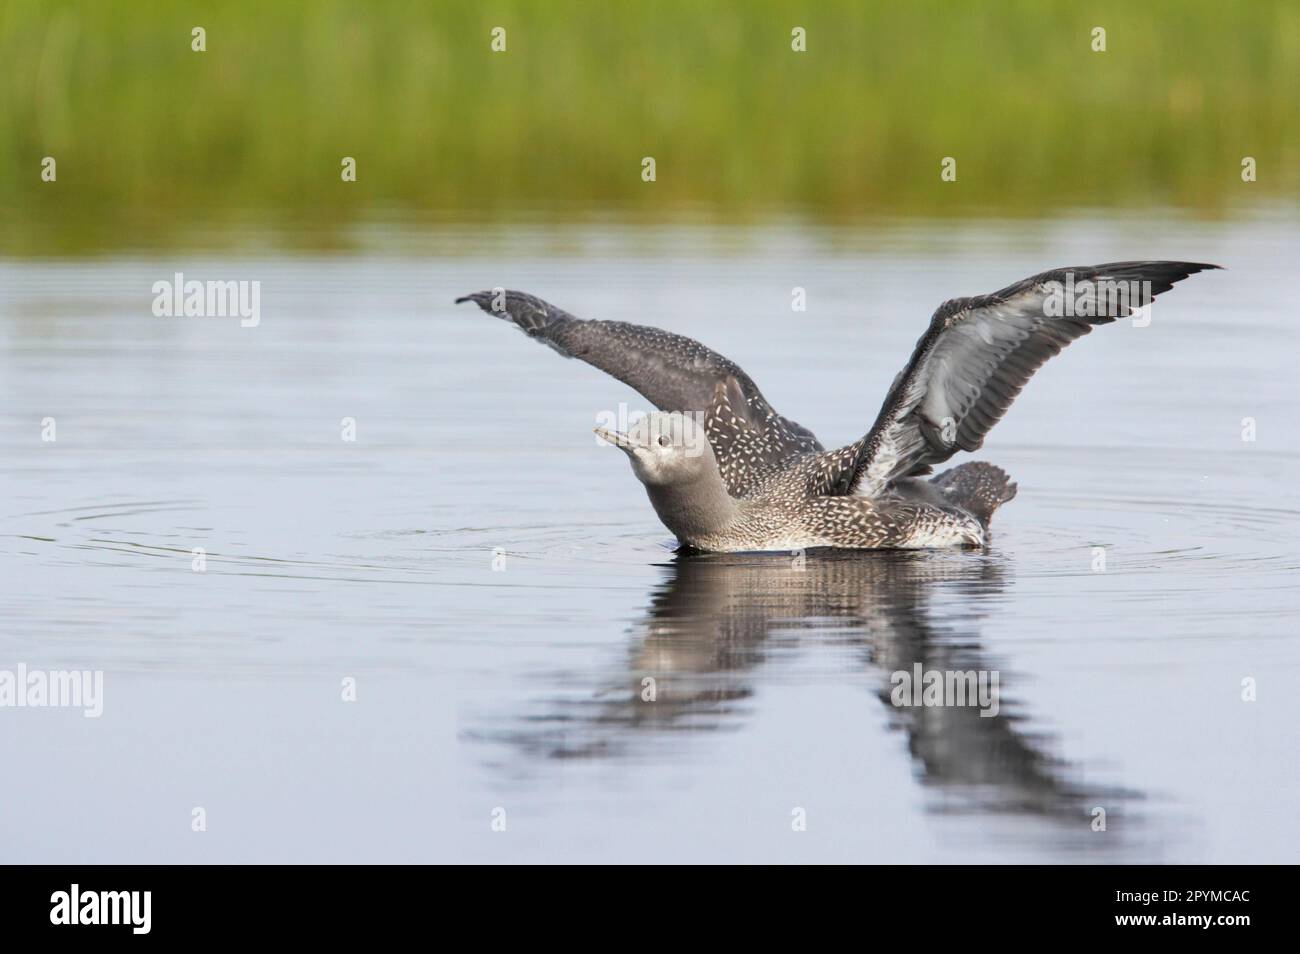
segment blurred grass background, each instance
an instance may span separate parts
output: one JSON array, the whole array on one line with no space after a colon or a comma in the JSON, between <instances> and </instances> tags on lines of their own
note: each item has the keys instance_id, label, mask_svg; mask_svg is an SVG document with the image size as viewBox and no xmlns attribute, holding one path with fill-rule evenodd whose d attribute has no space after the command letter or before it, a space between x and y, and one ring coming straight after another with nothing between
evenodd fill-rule
<instances>
[{"instance_id":1,"label":"blurred grass background","mask_svg":"<svg viewBox=\"0 0 1300 954\"><path fill-rule=\"evenodd\" d=\"M1300 190L1296 92L1300 85L1300 4L1292 0L1054 3L1037 0L862 2L755 0L498 0L265 2L261 0L2 0L0 15L0 249L22 255L176 244L241 223L282 230L328 246L357 223L394 217L422 222L601 217L666 220L683 217L752 221L777 212L839 222L880 216L1045 215L1085 208L1171 206L1218 217L1259 202L1294 201ZM1257 158L1259 181L1241 182L1241 157ZM940 160L958 159L958 182L940 182ZM340 181L343 156L357 158L358 182ZM40 181L43 156L57 159L57 183ZM490 51L490 30L507 29L507 53ZM641 181L641 157L656 157L657 182ZM1108 52L1091 51L1091 30L1106 28ZM807 30L807 53L790 50L795 25ZM190 51L194 26L206 28L207 52Z\"/></svg>"}]
</instances>

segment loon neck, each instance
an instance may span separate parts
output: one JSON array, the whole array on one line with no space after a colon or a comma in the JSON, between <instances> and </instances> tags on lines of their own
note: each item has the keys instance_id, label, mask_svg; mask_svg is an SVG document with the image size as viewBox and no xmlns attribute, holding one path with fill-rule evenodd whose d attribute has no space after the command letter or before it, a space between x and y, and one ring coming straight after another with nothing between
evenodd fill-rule
<instances>
[{"instance_id":1,"label":"loon neck","mask_svg":"<svg viewBox=\"0 0 1300 954\"><path fill-rule=\"evenodd\" d=\"M647 492L652 504L664 525L677 536L683 544L696 545L726 532L734 523L739 515L740 504L727 493L726 486L714 467L688 480L666 485L647 485Z\"/></svg>"}]
</instances>

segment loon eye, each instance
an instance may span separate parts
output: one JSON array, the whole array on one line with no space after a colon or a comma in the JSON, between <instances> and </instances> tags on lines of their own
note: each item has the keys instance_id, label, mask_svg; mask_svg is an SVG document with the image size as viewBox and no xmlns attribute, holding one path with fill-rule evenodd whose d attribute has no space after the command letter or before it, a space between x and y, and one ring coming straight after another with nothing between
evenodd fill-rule
<instances>
[{"instance_id":1,"label":"loon eye","mask_svg":"<svg viewBox=\"0 0 1300 954\"><path fill-rule=\"evenodd\" d=\"M659 446L664 447L668 447L671 443L671 439L666 435L659 435L658 442Z\"/></svg>"}]
</instances>

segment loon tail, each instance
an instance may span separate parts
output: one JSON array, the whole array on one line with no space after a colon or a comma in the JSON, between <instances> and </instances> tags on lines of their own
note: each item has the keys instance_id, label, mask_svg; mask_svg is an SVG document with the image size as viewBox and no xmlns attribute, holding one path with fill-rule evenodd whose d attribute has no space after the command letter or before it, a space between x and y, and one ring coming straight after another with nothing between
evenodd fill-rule
<instances>
[{"instance_id":1,"label":"loon tail","mask_svg":"<svg viewBox=\"0 0 1300 954\"><path fill-rule=\"evenodd\" d=\"M999 506L1015 497L1017 486L1002 468L985 462L969 462L947 470L931 479L931 483L956 505L970 512L987 529L992 516Z\"/></svg>"}]
</instances>

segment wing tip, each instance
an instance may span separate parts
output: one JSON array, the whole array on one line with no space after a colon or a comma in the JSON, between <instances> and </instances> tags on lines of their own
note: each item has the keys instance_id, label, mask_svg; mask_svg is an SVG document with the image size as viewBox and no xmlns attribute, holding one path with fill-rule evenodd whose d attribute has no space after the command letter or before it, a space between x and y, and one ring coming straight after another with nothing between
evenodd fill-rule
<instances>
[{"instance_id":1,"label":"wing tip","mask_svg":"<svg viewBox=\"0 0 1300 954\"><path fill-rule=\"evenodd\" d=\"M1102 280L1128 282L1138 281L1150 284L1150 293L1154 296L1163 294L1171 290L1176 284L1197 273L1214 270L1225 270L1223 266L1214 263L1173 260L1135 260L1100 264L1087 269L1081 273L1075 268L1076 275L1083 274L1087 279L1095 281Z\"/></svg>"},{"instance_id":2,"label":"wing tip","mask_svg":"<svg viewBox=\"0 0 1300 954\"><path fill-rule=\"evenodd\" d=\"M1227 270L1224 266L1212 263L1190 262L1176 262L1170 264L1175 264L1183 267L1189 275L1211 270Z\"/></svg>"},{"instance_id":3,"label":"wing tip","mask_svg":"<svg viewBox=\"0 0 1300 954\"><path fill-rule=\"evenodd\" d=\"M1182 278L1205 271L1216 270L1225 270L1224 266L1212 263L1175 260L1150 260L1148 261L1118 262L1095 266L1093 270L1100 273L1113 270L1139 272L1163 272L1171 276L1177 274Z\"/></svg>"},{"instance_id":4,"label":"wing tip","mask_svg":"<svg viewBox=\"0 0 1300 954\"><path fill-rule=\"evenodd\" d=\"M1211 263L1175 261L1161 261L1151 263L1154 268L1149 279L1154 287L1154 294L1161 294L1192 275L1213 270L1224 270L1222 266Z\"/></svg>"},{"instance_id":5,"label":"wing tip","mask_svg":"<svg viewBox=\"0 0 1300 954\"><path fill-rule=\"evenodd\" d=\"M455 299L455 304L470 302L477 304L483 312L506 321L510 321L531 337L541 335L570 315L529 293L499 288L466 294Z\"/></svg>"},{"instance_id":6,"label":"wing tip","mask_svg":"<svg viewBox=\"0 0 1300 954\"><path fill-rule=\"evenodd\" d=\"M466 294L454 299L455 304L471 302L477 305L486 313L508 320L517 320L522 307L529 305L532 297L523 293L502 289L489 289Z\"/></svg>"}]
</instances>

